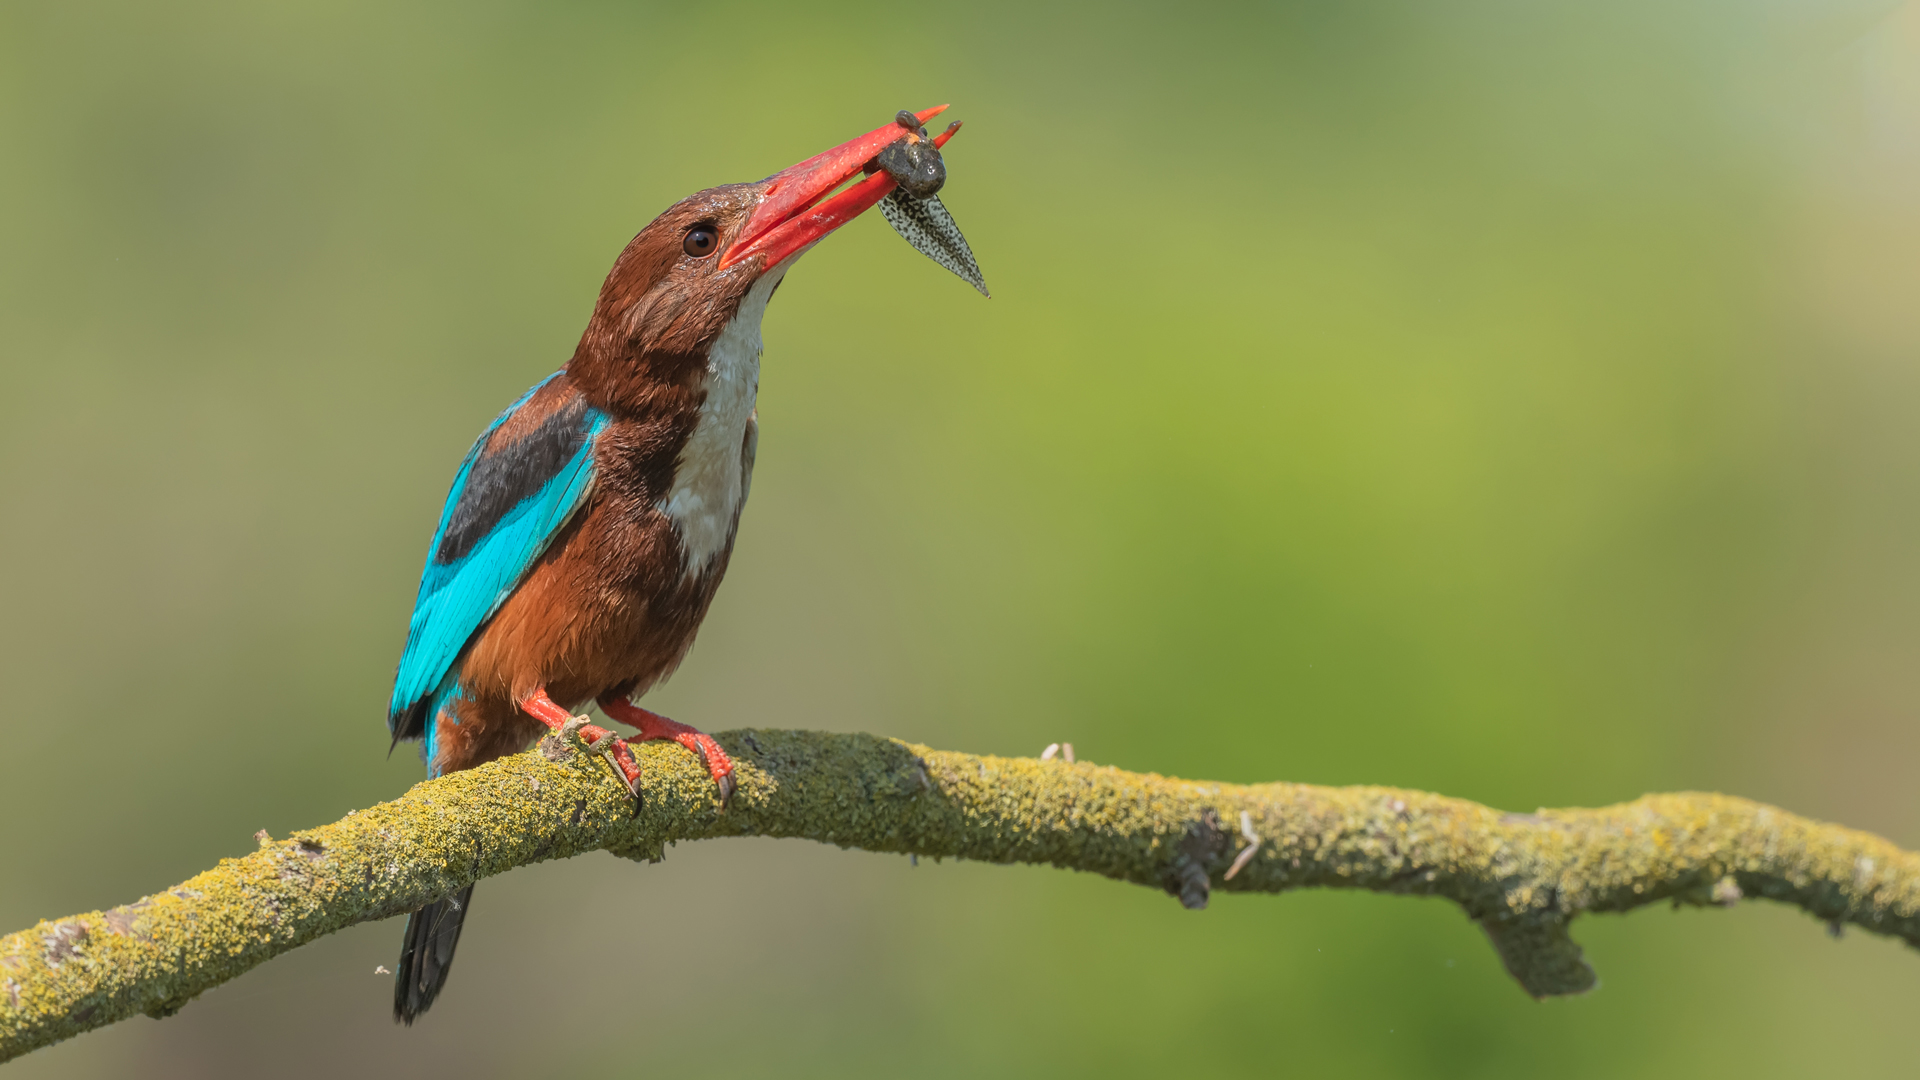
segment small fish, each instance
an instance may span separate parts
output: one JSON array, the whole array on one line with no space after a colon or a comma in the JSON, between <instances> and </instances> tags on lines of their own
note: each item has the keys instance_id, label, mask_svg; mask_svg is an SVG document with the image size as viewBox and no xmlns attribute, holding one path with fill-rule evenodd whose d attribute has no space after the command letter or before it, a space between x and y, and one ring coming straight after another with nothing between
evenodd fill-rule
<instances>
[{"instance_id":1,"label":"small fish","mask_svg":"<svg viewBox=\"0 0 1920 1080\"><path fill-rule=\"evenodd\" d=\"M903 110L895 119L908 133L907 137L888 145L874 160L872 167L887 172L899 185L878 204L883 217L914 248L972 285L985 296L991 297L970 247L950 214L936 196L947 176L939 148L961 126L956 121L938 139L930 138L913 114Z\"/></svg>"}]
</instances>

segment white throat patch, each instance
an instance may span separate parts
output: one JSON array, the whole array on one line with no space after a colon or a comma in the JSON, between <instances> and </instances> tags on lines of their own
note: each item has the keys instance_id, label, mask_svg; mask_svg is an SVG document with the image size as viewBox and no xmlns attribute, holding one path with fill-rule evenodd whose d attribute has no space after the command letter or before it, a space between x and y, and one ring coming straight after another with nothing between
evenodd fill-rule
<instances>
[{"instance_id":1,"label":"white throat patch","mask_svg":"<svg viewBox=\"0 0 1920 1080\"><path fill-rule=\"evenodd\" d=\"M709 351L704 398L694 430L678 457L672 487L655 506L675 523L687 557L686 576L701 574L730 543L746 496L752 465L752 448L746 435L754 416L762 343L761 322L769 297L794 260L790 258L758 279L742 300L736 314L717 337Z\"/></svg>"}]
</instances>

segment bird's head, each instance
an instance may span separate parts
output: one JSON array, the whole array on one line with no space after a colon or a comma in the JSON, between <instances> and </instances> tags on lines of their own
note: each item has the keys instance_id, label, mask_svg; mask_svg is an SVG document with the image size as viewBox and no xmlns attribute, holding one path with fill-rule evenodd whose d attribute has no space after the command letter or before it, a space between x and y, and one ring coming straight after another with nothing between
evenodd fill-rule
<instances>
[{"instance_id":1,"label":"bird's head","mask_svg":"<svg viewBox=\"0 0 1920 1080\"><path fill-rule=\"evenodd\" d=\"M828 234L868 210L895 188L896 180L883 169L862 177L863 170L886 148L901 140L921 137L905 123L911 118L922 124L945 109L944 104L900 119L753 183L729 184L701 191L675 204L642 229L620 254L603 285L595 310L568 370L589 396L608 408L639 407L651 384L686 382L704 368L710 347L736 319L751 319L754 339L766 301L795 260Z\"/></svg>"}]
</instances>

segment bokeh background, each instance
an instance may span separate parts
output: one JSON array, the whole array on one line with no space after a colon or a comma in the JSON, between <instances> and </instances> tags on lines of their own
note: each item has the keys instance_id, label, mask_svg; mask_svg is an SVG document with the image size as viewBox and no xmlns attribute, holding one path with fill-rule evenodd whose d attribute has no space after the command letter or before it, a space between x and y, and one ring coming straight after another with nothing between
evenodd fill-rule
<instances>
[{"instance_id":1,"label":"bokeh background","mask_svg":"<svg viewBox=\"0 0 1920 1080\"><path fill-rule=\"evenodd\" d=\"M865 218L809 255L767 315L760 462L731 575L689 663L649 703L709 730L760 724L874 731L971 751L1031 754L1062 738L1097 762L1211 779L1407 784L1512 808L1603 804L1662 789L1722 789L1920 844L1920 2L1884 0L1362 0L1276 4L65 3L0 4L0 789L0 929L137 899L284 832L399 794L420 775L412 754L387 755L381 714L427 540L457 459L494 413L568 356L611 258L651 215L698 187L759 177L915 106L955 102L947 201L984 263L990 303ZM787 841L684 845L650 868L598 855L484 882L448 994L412 1031L387 1018L399 921L341 932L213 991L164 1023L141 1017L17 1062L15 1077L404 1075L1461 1076L1893 1075L1913 1068L1920 956L1771 905L1588 918L1575 927L1604 983L1583 999L1533 1003L1505 977L1477 930L1446 903L1340 893L1223 898L1198 915L1151 891L1044 868L922 863Z\"/></svg>"}]
</instances>

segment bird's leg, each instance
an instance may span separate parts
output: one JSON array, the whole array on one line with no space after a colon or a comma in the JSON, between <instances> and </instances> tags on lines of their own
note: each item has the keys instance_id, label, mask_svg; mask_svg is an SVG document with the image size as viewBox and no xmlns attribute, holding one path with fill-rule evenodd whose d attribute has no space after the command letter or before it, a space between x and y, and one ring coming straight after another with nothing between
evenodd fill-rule
<instances>
[{"instance_id":1,"label":"bird's leg","mask_svg":"<svg viewBox=\"0 0 1920 1080\"><path fill-rule=\"evenodd\" d=\"M634 704L623 695L609 695L598 700L602 710L613 720L638 728L640 740L672 739L699 755L720 791L723 807L729 801L736 787L733 763L724 750L708 735L690 726L676 722Z\"/></svg>"},{"instance_id":2,"label":"bird's leg","mask_svg":"<svg viewBox=\"0 0 1920 1080\"><path fill-rule=\"evenodd\" d=\"M587 752L608 756L637 800L639 794L640 770L625 739L606 729L586 722L586 717L573 715L553 701L543 687L537 687L519 702L519 707L563 737L582 736L588 740Z\"/></svg>"}]
</instances>

